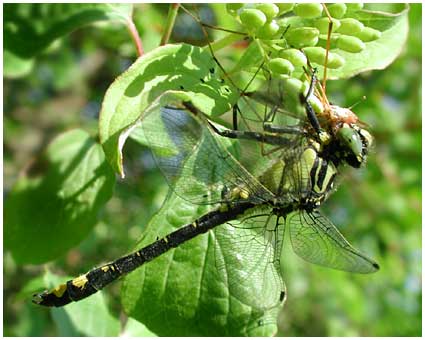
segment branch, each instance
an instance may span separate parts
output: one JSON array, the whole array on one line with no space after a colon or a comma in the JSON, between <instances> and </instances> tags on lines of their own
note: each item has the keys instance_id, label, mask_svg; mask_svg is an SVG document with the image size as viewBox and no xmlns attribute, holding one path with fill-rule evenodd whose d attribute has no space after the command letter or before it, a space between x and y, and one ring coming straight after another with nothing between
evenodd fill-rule
<instances>
[{"instance_id":1,"label":"branch","mask_svg":"<svg viewBox=\"0 0 425 340\"><path fill-rule=\"evenodd\" d=\"M172 4L170 4L165 30L160 43L161 46L167 44L169 40L177 15L180 4L176 3Z\"/></svg>"},{"instance_id":2,"label":"branch","mask_svg":"<svg viewBox=\"0 0 425 340\"><path fill-rule=\"evenodd\" d=\"M127 21L127 27L134 42L135 43L138 55L138 57L141 57L144 53L141 39L138 32L136 27L134 23L131 18L128 20Z\"/></svg>"}]
</instances>

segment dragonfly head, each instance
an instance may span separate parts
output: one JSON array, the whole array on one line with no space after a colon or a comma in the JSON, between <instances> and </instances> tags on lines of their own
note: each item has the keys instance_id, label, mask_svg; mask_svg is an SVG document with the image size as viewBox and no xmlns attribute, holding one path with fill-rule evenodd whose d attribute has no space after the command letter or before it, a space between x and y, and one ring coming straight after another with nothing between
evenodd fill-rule
<instances>
[{"instance_id":1,"label":"dragonfly head","mask_svg":"<svg viewBox=\"0 0 425 340\"><path fill-rule=\"evenodd\" d=\"M328 118L331 123L331 128L340 148L340 156L344 162L355 168L358 168L366 162L367 156L372 145L373 139L370 133L366 129L361 127L362 124L354 113L349 108L342 108L331 104Z\"/></svg>"},{"instance_id":2,"label":"dragonfly head","mask_svg":"<svg viewBox=\"0 0 425 340\"><path fill-rule=\"evenodd\" d=\"M366 161L367 155L371 146L373 141L372 137L367 130L361 128L356 124L350 124L344 123L341 128L338 129L336 136L342 148L342 154L344 159L346 163L353 167L358 168L363 165Z\"/></svg>"}]
</instances>

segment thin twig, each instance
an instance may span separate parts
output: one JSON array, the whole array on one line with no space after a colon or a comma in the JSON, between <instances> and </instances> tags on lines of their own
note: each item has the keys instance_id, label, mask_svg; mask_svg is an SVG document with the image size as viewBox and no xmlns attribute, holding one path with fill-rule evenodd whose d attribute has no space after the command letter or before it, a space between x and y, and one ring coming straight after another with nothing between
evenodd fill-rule
<instances>
[{"instance_id":1,"label":"thin twig","mask_svg":"<svg viewBox=\"0 0 425 340\"><path fill-rule=\"evenodd\" d=\"M142 42L136 27L132 19L130 17L127 21L127 27L134 42L135 43L138 55L140 57L144 54Z\"/></svg>"},{"instance_id":2,"label":"thin twig","mask_svg":"<svg viewBox=\"0 0 425 340\"><path fill-rule=\"evenodd\" d=\"M330 43L333 25L332 18L326 6L327 5L323 3L322 5L328 18L329 22L328 30L326 47L326 51L324 67L324 73L322 85L324 93L326 93L327 70L328 58L329 57Z\"/></svg>"},{"instance_id":3,"label":"thin twig","mask_svg":"<svg viewBox=\"0 0 425 340\"><path fill-rule=\"evenodd\" d=\"M175 4L170 4L165 30L160 43L160 46L167 44L171 35L172 30L174 26L175 20L177 16L178 10L181 4L177 3L173 3Z\"/></svg>"}]
</instances>

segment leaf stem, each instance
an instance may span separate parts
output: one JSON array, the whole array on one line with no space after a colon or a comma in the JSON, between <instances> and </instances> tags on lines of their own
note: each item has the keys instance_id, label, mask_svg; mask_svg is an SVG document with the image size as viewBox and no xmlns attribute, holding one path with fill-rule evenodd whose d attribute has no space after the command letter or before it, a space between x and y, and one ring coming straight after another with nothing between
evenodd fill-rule
<instances>
[{"instance_id":1,"label":"leaf stem","mask_svg":"<svg viewBox=\"0 0 425 340\"><path fill-rule=\"evenodd\" d=\"M140 36L134 23L131 17L127 21L127 27L134 42L136 46L138 57L141 57L144 53L142 42Z\"/></svg>"},{"instance_id":2,"label":"leaf stem","mask_svg":"<svg viewBox=\"0 0 425 340\"><path fill-rule=\"evenodd\" d=\"M213 51L215 52L220 50L238 41L242 40L240 34L232 33L231 33L220 39L215 41L214 42L210 44Z\"/></svg>"},{"instance_id":3,"label":"leaf stem","mask_svg":"<svg viewBox=\"0 0 425 340\"><path fill-rule=\"evenodd\" d=\"M177 16L178 11L180 4L178 3L172 3L174 4L170 4L169 10L166 23L165 30L160 43L160 46L167 44L171 35L172 30L174 26L175 20Z\"/></svg>"}]
</instances>

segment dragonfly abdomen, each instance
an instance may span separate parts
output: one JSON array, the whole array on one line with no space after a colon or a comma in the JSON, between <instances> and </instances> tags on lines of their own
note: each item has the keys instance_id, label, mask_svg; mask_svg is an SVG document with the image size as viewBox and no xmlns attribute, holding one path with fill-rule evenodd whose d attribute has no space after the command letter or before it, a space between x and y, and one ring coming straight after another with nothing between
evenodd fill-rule
<instances>
[{"instance_id":1,"label":"dragonfly abdomen","mask_svg":"<svg viewBox=\"0 0 425 340\"><path fill-rule=\"evenodd\" d=\"M33 299L34 303L50 307L58 307L63 306L71 302L83 299L95 293L120 277L134 270L145 263L150 261L161 255L171 249L177 247L183 243L224 223L235 219L249 209L253 208L257 205L251 202L233 203L224 209L220 208L212 211L202 216L193 222L184 226L147 246L133 253L120 258L115 261L94 269L87 273L58 286L51 290L35 295Z\"/></svg>"}]
</instances>

